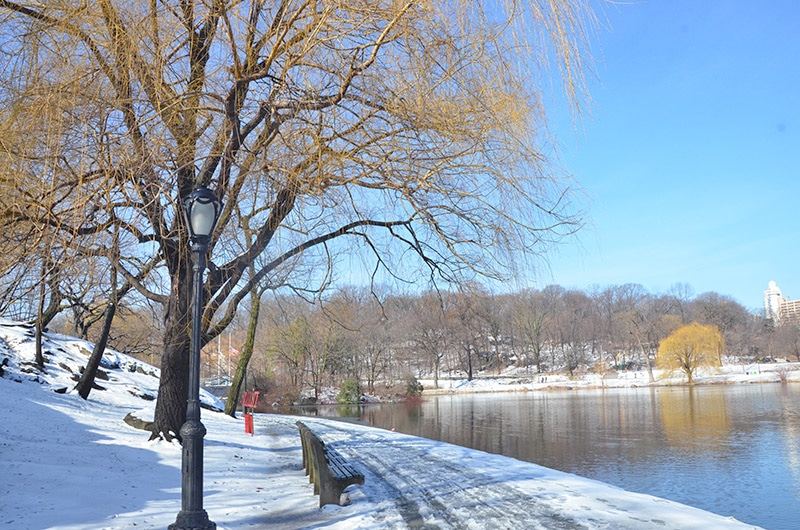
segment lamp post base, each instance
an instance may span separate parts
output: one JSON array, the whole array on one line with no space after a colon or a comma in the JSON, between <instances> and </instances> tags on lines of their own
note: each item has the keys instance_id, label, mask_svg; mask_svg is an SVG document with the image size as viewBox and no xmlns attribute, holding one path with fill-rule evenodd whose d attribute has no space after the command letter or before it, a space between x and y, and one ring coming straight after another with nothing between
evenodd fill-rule
<instances>
[{"instance_id":1,"label":"lamp post base","mask_svg":"<svg viewBox=\"0 0 800 530\"><path fill-rule=\"evenodd\" d=\"M169 525L167 530L216 530L216 524L208 519L208 515L204 509L199 511L187 512L182 511L178 513L175 523Z\"/></svg>"}]
</instances>

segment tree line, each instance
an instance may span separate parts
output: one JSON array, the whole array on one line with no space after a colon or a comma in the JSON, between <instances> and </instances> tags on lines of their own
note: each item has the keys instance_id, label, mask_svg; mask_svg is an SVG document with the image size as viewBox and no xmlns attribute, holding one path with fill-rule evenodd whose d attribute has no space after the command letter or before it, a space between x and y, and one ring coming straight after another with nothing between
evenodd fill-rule
<instances>
[{"instance_id":1,"label":"tree line","mask_svg":"<svg viewBox=\"0 0 800 530\"><path fill-rule=\"evenodd\" d=\"M241 312L226 340L238 350L247 351L246 342L252 343L246 362L234 357L235 377L248 379L247 386L287 401L296 401L301 394L317 398L325 388L342 386L347 381L356 381L363 392L380 394L401 392L410 378L431 379L435 388L442 377L472 378L498 375L512 367L515 374L585 373L655 368L659 350L677 330L694 326L713 328L725 350L715 351L713 364L767 362L777 357L800 361L800 328L790 325L776 327L761 314L752 313L730 297L713 292L694 295L688 285L678 283L666 293L656 294L635 283L578 290L556 286L495 294L478 283L456 292L432 291L404 295L387 290L379 296L374 288L346 287L311 301L289 294L264 296L257 315ZM132 330L142 328L135 322L140 318L159 322L144 311L122 316L110 342L117 349L144 356L141 340ZM205 359L213 375L219 347L210 343ZM230 395L228 406L235 410L237 390ZM661 365L673 362L662 358Z\"/></svg>"},{"instance_id":2,"label":"tree line","mask_svg":"<svg viewBox=\"0 0 800 530\"><path fill-rule=\"evenodd\" d=\"M345 380L357 380L368 393L379 383L403 382L410 377L430 378L437 387L440 376L470 378L500 374L511 367L529 374L603 372L618 369L653 369L660 346L676 331L691 324L711 328L719 335L719 362L767 362L777 357L800 361L800 332L795 325L776 327L761 314L754 314L730 297L713 292L694 295L686 284L677 284L666 294L653 294L637 283L592 288L588 290L567 289L556 285L496 295L477 283L457 292L434 291L412 295L387 294L382 298L365 289L342 289L314 305L275 298L265 305L260 322L258 348L265 376L295 392L303 390L318 394L324 385L338 386ZM661 365L671 364L662 356Z\"/></svg>"}]
</instances>

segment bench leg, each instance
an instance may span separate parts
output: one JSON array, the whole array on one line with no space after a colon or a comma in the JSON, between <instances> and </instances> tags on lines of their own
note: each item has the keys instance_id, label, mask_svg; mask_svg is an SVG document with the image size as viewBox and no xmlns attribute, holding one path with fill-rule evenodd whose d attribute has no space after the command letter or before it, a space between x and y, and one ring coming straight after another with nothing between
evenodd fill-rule
<instances>
[{"instance_id":1,"label":"bench leg","mask_svg":"<svg viewBox=\"0 0 800 530\"><path fill-rule=\"evenodd\" d=\"M337 483L329 481L328 483L321 484L319 496L319 504L320 508L327 504L334 504L339 505L344 487Z\"/></svg>"}]
</instances>

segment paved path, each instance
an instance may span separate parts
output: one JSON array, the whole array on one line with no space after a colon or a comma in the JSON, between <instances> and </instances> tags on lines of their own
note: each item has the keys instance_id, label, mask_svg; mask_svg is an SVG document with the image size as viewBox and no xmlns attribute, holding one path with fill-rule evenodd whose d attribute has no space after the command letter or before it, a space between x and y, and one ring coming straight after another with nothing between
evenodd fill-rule
<instances>
[{"instance_id":1,"label":"paved path","mask_svg":"<svg viewBox=\"0 0 800 530\"><path fill-rule=\"evenodd\" d=\"M308 423L341 453L356 462L365 475L365 485L352 492L354 504L364 501L377 504L376 521L378 527L421 529L621 529L665 529L754 528L731 519L719 517L716 526L709 526L708 514L661 499L635 494L610 486L512 459L357 425L309 419Z\"/></svg>"},{"instance_id":2,"label":"paved path","mask_svg":"<svg viewBox=\"0 0 800 530\"><path fill-rule=\"evenodd\" d=\"M534 499L508 484L500 483L484 470L470 468L467 461L456 463L436 455L436 446L423 439L406 439L390 442L378 436L373 437L362 435L352 440L352 429L346 428L332 428L326 434L329 439L341 438L347 441L337 445L337 449L346 453L369 470L368 480L394 498L400 513L408 528L430 530L446 528L521 528L574 529L583 526L555 511L541 499Z\"/></svg>"}]
</instances>

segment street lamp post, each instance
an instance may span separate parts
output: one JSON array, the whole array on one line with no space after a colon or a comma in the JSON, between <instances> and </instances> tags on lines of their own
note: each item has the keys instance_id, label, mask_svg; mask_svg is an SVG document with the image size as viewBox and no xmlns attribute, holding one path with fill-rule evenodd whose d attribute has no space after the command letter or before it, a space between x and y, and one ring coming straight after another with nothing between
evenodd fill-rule
<instances>
[{"instance_id":1,"label":"street lamp post","mask_svg":"<svg viewBox=\"0 0 800 530\"><path fill-rule=\"evenodd\" d=\"M216 530L216 524L208 519L208 515L203 508L203 438L207 432L200 419L200 405L199 400L201 325L203 305L203 273L206 266L206 256L211 238L222 205L212 191L203 186L191 193L184 203L184 212L191 239L191 248L194 255L193 274L193 305L190 346L189 381L186 420L180 430L183 445L182 454L182 507L173 524L169 525L169 530Z\"/></svg>"}]
</instances>

